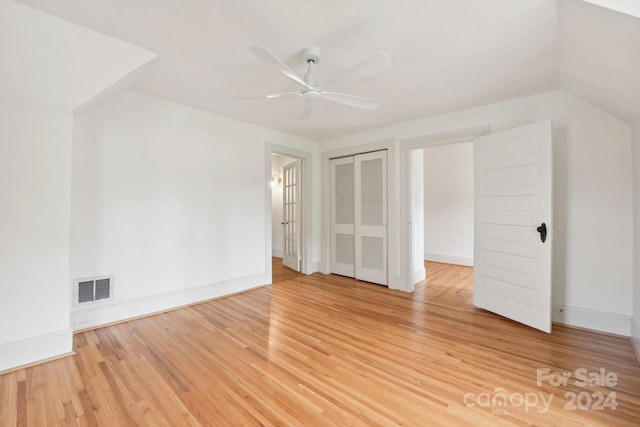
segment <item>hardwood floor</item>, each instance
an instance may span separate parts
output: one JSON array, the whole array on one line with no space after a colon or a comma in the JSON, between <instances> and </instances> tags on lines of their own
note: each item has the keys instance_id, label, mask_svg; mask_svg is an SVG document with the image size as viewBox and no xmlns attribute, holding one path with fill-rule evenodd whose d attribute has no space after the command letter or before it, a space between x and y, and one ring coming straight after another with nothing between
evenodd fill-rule
<instances>
[{"instance_id":1,"label":"hardwood floor","mask_svg":"<svg viewBox=\"0 0 640 427\"><path fill-rule=\"evenodd\" d=\"M283 264L283 258L272 257L272 283L276 283L285 280L290 280L299 277L304 277L304 274L297 272L296 271L286 267Z\"/></svg>"},{"instance_id":2,"label":"hardwood floor","mask_svg":"<svg viewBox=\"0 0 640 427\"><path fill-rule=\"evenodd\" d=\"M640 368L628 339L555 325L551 336L476 309L471 304L471 268L428 263L429 281L419 284L415 293L409 294L337 276L312 275L285 280L249 292L129 322L75 334L75 355L0 376L0 425L96 425L107 426L144 425L155 426L203 425L222 426L257 425L299 426L452 425L498 426L502 425L637 426L640 419ZM579 382L580 368L595 375L592 380L599 380L602 368L607 384L588 387ZM572 373L565 386L552 382L560 377L545 373L539 386L537 369L548 369L550 373ZM617 408L610 408L606 396L615 396Z\"/></svg>"}]
</instances>

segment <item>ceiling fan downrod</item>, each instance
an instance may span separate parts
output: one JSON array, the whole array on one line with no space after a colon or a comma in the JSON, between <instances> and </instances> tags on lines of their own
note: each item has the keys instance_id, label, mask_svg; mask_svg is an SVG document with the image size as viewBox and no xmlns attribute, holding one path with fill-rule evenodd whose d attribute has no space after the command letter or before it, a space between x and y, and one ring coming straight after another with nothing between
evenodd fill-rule
<instances>
[{"instance_id":1,"label":"ceiling fan downrod","mask_svg":"<svg viewBox=\"0 0 640 427\"><path fill-rule=\"evenodd\" d=\"M301 53L303 60L308 65L308 69L303 79L307 86L311 88L315 88L318 84L314 69L313 67L320 62L320 49L316 47L310 47L301 51Z\"/></svg>"}]
</instances>

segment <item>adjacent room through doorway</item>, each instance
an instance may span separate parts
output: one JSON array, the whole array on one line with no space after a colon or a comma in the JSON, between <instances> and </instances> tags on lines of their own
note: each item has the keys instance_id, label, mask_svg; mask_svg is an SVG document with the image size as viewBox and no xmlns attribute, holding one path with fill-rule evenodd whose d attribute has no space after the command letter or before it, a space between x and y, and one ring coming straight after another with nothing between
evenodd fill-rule
<instances>
[{"instance_id":1,"label":"adjacent room through doorway","mask_svg":"<svg viewBox=\"0 0 640 427\"><path fill-rule=\"evenodd\" d=\"M273 153L271 166L272 225L272 272L273 278L281 276L283 269L288 269L294 272L301 272L301 193L302 189L301 180L301 160L291 157Z\"/></svg>"},{"instance_id":2,"label":"adjacent room through doorway","mask_svg":"<svg viewBox=\"0 0 640 427\"><path fill-rule=\"evenodd\" d=\"M411 198L412 208L411 215L413 250L414 280L417 289L426 287L425 297L429 298L439 292L452 292L472 298L472 287L474 230L473 141L466 141L433 145L427 145L411 150ZM469 277L469 280L453 280L461 274ZM457 283L455 289L451 288L450 283ZM461 285L464 289L458 289Z\"/></svg>"},{"instance_id":3,"label":"adjacent room through doorway","mask_svg":"<svg viewBox=\"0 0 640 427\"><path fill-rule=\"evenodd\" d=\"M423 149L424 193L424 260L467 266L473 266L474 228L474 191L473 168L473 141L468 141L434 146Z\"/></svg>"}]
</instances>

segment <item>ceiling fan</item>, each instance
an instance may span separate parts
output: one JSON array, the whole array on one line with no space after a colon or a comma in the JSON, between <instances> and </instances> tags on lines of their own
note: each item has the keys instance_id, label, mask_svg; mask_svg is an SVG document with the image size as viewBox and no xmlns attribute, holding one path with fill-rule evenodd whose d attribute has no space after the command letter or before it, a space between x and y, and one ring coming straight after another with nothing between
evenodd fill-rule
<instances>
[{"instance_id":1,"label":"ceiling fan","mask_svg":"<svg viewBox=\"0 0 640 427\"><path fill-rule=\"evenodd\" d=\"M380 104L380 100L330 91L326 89L333 86L358 80L377 73L389 67L392 63L391 59L387 53L381 51L370 58L322 82L318 82L315 71L315 67L320 61L320 49L316 47L311 47L301 50L300 55L308 69L303 78L295 73L266 48L261 46L254 46L249 49L254 55L264 63L277 69L281 74L302 85L301 89L296 91L270 94L266 95L240 98L241 99L270 99L288 96L301 96L304 102L302 111L299 118L304 119L310 116L312 108L312 102L317 99L323 99L356 108L368 110L373 110Z\"/></svg>"}]
</instances>

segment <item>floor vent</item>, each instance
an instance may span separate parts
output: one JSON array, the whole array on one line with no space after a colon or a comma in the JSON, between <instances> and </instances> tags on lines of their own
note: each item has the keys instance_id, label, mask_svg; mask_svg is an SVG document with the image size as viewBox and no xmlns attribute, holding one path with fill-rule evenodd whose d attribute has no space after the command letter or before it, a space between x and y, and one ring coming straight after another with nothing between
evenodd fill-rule
<instances>
[{"instance_id":1,"label":"floor vent","mask_svg":"<svg viewBox=\"0 0 640 427\"><path fill-rule=\"evenodd\" d=\"M86 304L111 300L113 295L113 287L112 289L113 280L112 276L102 276L104 277L87 278L74 280L74 306L82 306Z\"/></svg>"}]
</instances>

